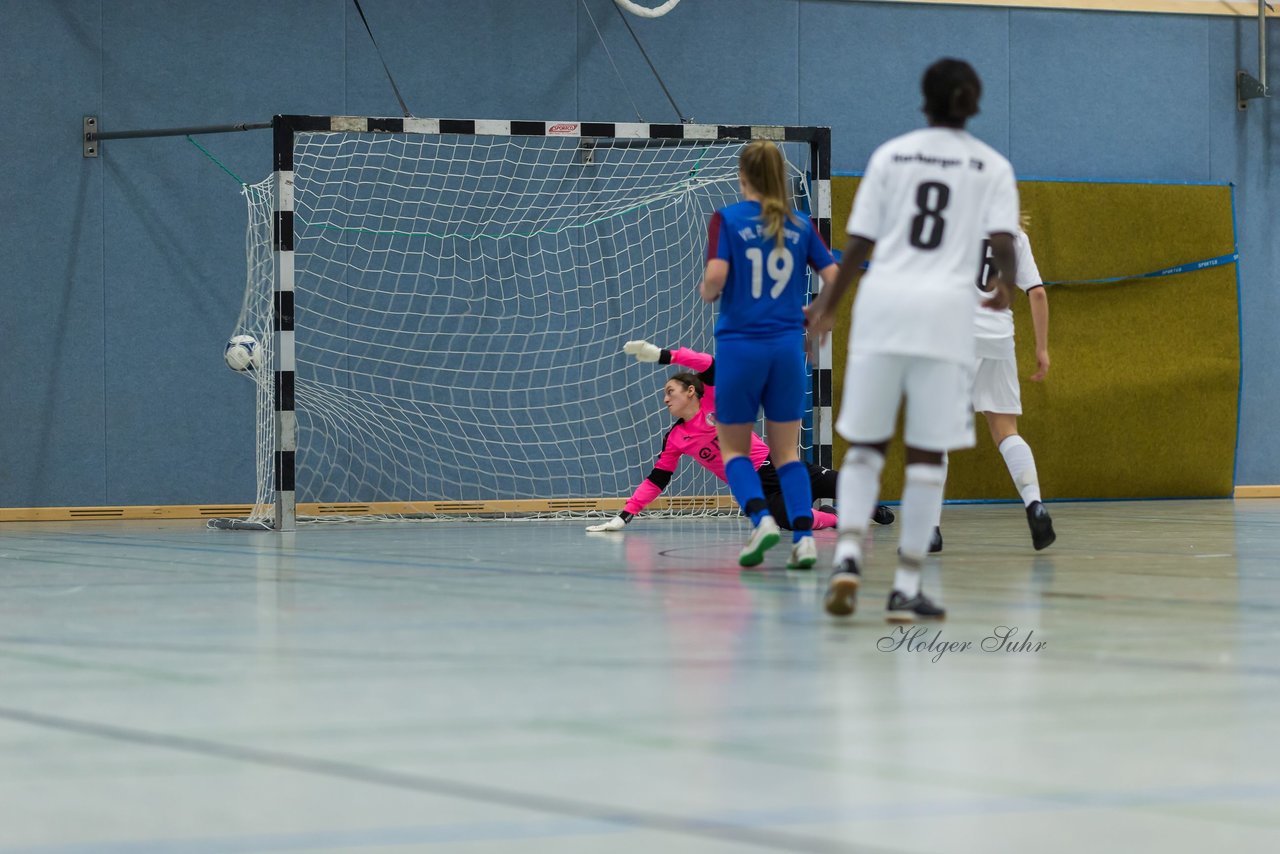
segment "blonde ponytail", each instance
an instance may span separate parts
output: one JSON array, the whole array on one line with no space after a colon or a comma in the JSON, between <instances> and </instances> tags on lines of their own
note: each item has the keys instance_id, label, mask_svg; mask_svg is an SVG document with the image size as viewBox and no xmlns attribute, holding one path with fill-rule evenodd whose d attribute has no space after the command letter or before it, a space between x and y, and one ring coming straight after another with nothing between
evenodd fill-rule
<instances>
[{"instance_id":1,"label":"blonde ponytail","mask_svg":"<svg viewBox=\"0 0 1280 854\"><path fill-rule=\"evenodd\" d=\"M739 167L741 175L760 197L761 211L765 226L765 235L773 240L778 248L782 248L785 240L784 227L788 220L795 221L787 185L785 168L781 153L775 144L768 140L756 140L747 145L740 154Z\"/></svg>"}]
</instances>

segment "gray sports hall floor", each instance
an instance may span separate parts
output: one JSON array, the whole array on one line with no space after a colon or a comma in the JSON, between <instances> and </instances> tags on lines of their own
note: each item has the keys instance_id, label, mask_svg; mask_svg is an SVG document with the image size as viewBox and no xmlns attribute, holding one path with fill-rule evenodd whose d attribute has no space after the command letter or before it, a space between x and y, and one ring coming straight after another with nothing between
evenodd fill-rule
<instances>
[{"instance_id":1,"label":"gray sports hall floor","mask_svg":"<svg viewBox=\"0 0 1280 854\"><path fill-rule=\"evenodd\" d=\"M888 649L881 611L891 573L896 527L875 529L868 588L855 619L839 625L820 611L823 572L785 572L780 547L761 570L740 570L733 560L745 530L739 521L637 521L621 535L585 535L582 523L463 523L314 526L292 535L208 531L195 522L0 525L0 853L445 851L452 852L937 852L1280 851L1280 501L1056 504L1059 543L1039 556L1030 550L1022 510L1010 505L948 507L942 584L934 568L925 583L951 608L941 639L973 646L944 653ZM980 646L1001 625L1044 648L986 653ZM825 565L834 541L825 531L819 539Z\"/></svg>"}]
</instances>

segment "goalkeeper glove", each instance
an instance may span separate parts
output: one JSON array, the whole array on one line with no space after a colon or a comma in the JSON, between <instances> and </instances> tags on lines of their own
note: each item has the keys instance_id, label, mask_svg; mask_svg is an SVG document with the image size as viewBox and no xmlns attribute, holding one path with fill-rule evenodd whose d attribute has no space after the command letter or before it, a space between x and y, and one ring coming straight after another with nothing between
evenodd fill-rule
<instances>
[{"instance_id":1,"label":"goalkeeper glove","mask_svg":"<svg viewBox=\"0 0 1280 854\"><path fill-rule=\"evenodd\" d=\"M605 522L587 527L587 532L608 532L621 531L634 515L623 510L620 514Z\"/></svg>"},{"instance_id":2,"label":"goalkeeper glove","mask_svg":"<svg viewBox=\"0 0 1280 854\"><path fill-rule=\"evenodd\" d=\"M625 354L632 355L640 362L658 362L661 356L662 349L654 345L642 340L636 341L629 341L625 343L623 349Z\"/></svg>"}]
</instances>

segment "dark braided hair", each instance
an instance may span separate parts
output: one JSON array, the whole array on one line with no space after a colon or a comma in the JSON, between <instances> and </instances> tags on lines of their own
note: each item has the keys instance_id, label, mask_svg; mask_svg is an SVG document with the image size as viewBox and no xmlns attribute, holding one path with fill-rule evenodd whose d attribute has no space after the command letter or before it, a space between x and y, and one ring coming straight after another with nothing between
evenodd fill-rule
<instances>
[{"instance_id":1,"label":"dark braided hair","mask_svg":"<svg viewBox=\"0 0 1280 854\"><path fill-rule=\"evenodd\" d=\"M944 58L935 62L925 71L921 86L925 101L923 110L933 123L957 127L963 127L967 119L979 112L978 104L981 96L982 84L975 70L965 61L952 58Z\"/></svg>"}]
</instances>

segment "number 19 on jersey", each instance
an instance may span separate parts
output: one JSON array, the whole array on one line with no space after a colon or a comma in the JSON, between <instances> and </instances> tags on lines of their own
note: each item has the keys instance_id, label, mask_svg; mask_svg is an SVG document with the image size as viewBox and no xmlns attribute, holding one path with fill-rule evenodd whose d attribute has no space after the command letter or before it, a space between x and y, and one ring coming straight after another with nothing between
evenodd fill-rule
<instances>
[{"instance_id":1,"label":"number 19 on jersey","mask_svg":"<svg viewBox=\"0 0 1280 854\"><path fill-rule=\"evenodd\" d=\"M769 253L766 259L761 248L751 246L744 251L751 264L751 287L752 297L758 299L763 295L763 277L766 272L773 283L769 293L772 298L777 299L789 283L794 267L794 259L790 251L775 246Z\"/></svg>"}]
</instances>

